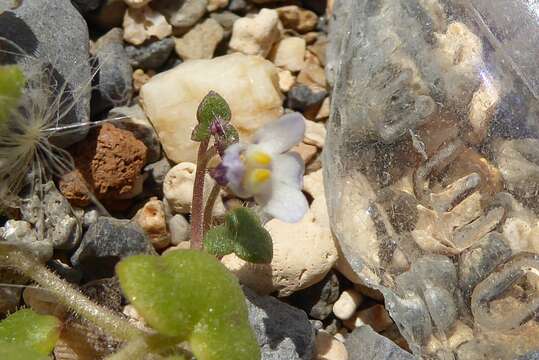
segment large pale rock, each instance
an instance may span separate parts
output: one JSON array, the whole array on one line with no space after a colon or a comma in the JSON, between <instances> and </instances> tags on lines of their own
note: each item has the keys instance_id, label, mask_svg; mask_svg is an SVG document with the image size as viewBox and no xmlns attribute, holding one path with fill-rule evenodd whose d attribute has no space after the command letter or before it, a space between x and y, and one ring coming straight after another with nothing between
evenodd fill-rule
<instances>
[{"instance_id":1,"label":"large pale rock","mask_svg":"<svg viewBox=\"0 0 539 360\"><path fill-rule=\"evenodd\" d=\"M226 99L232 111L232 123L238 130L242 138L248 137L257 129L266 123L279 117L283 111L277 70L273 64L257 56L248 56L236 53L209 60L194 60L185 62L171 70L158 74L142 87L140 94L142 103L147 115L157 132L168 158L175 162L195 161L197 144L190 140L192 130L196 124L196 110L203 97L211 90L216 91Z\"/></svg>"}]
</instances>

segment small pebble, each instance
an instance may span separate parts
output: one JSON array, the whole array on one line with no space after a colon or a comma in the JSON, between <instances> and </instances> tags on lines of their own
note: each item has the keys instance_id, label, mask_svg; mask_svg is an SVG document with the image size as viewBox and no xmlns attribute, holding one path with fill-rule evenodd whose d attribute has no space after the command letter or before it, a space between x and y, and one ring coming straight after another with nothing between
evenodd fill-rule
<instances>
[{"instance_id":1,"label":"small pebble","mask_svg":"<svg viewBox=\"0 0 539 360\"><path fill-rule=\"evenodd\" d=\"M280 69L278 74L279 76L279 86L281 91L285 93L289 91L295 83L296 81L296 77L288 70L284 70Z\"/></svg>"},{"instance_id":2,"label":"small pebble","mask_svg":"<svg viewBox=\"0 0 539 360\"><path fill-rule=\"evenodd\" d=\"M165 64L171 53L174 48L175 43L173 39L168 37L161 40L155 41L139 46L130 45L125 47L125 49L130 59L131 66L135 69L149 70L150 69L157 69Z\"/></svg>"},{"instance_id":3,"label":"small pebble","mask_svg":"<svg viewBox=\"0 0 539 360\"><path fill-rule=\"evenodd\" d=\"M335 316L342 320L347 320L352 317L363 300L362 295L352 289L348 289L343 292L335 303L333 307L333 312Z\"/></svg>"},{"instance_id":4,"label":"small pebble","mask_svg":"<svg viewBox=\"0 0 539 360\"><path fill-rule=\"evenodd\" d=\"M152 244L156 249L165 249L171 242L171 237L167 227L165 216L165 210L163 202L154 197L147 202L135 215L134 219L149 237Z\"/></svg>"},{"instance_id":5,"label":"small pebble","mask_svg":"<svg viewBox=\"0 0 539 360\"><path fill-rule=\"evenodd\" d=\"M171 235L171 241L172 245L177 245L188 240L189 240L191 228L189 223L182 214L176 214L170 218L168 224Z\"/></svg>"},{"instance_id":6,"label":"small pebble","mask_svg":"<svg viewBox=\"0 0 539 360\"><path fill-rule=\"evenodd\" d=\"M304 66L304 60L306 48L306 44L305 40L299 37L290 37L282 40L275 45L269 57L276 66L283 68L292 72L299 72Z\"/></svg>"},{"instance_id":7,"label":"small pebble","mask_svg":"<svg viewBox=\"0 0 539 360\"><path fill-rule=\"evenodd\" d=\"M297 84L292 87L288 93L288 100L287 102L288 108L298 111L303 112L311 106L313 106L321 104L327 95L327 91L323 90L318 91L314 91L306 85Z\"/></svg>"},{"instance_id":8,"label":"small pebble","mask_svg":"<svg viewBox=\"0 0 539 360\"><path fill-rule=\"evenodd\" d=\"M154 71L150 70L146 73L141 69L136 69L133 73L133 87L136 92L140 91L141 87L148 82L155 73Z\"/></svg>"},{"instance_id":9,"label":"small pebble","mask_svg":"<svg viewBox=\"0 0 539 360\"><path fill-rule=\"evenodd\" d=\"M346 327L351 330L358 327L365 325L370 325L376 332L380 332L386 329L393 324L393 320L392 320L384 306L379 304L373 306L366 309L360 311L356 313L356 315L343 322Z\"/></svg>"},{"instance_id":10,"label":"small pebble","mask_svg":"<svg viewBox=\"0 0 539 360\"><path fill-rule=\"evenodd\" d=\"M149 3L150 3L151 0L124 0L125 3L130 7L135 8L139 8L143 7Z\"/></svg>"},{"instance_id":11,"label":"small pebble","mask_svg":"<svg viewBox=\"0 0 539 360\"><path fill-rule=\"evenodd\" d=\"M317 146L319 148L323 148L325 143L326 131L325 126L321 123L314 122L310 120L306 120L306 128L304 141L305 143Z\"/></svg>"},{"instance_id":12,"label":"small pebble","mask_svg":"<svg viewBox=\"0 0 539 360\"><path fill-rule=\"evenodd\" d=\"M311 31L315 29L318 21L318 16L313 12L309 10L306 10L294 5L281 7L276 9L279 15L279 17L283 25L287 29L291 29L297 31L301 33L305 33Z\"/></svg>"},{"instance_id":13,"label":"small pebble","mask_svg":"<svg viewBox=\"0 0 539 360\"><path fill-rule=\"evenodd\" d=\"M229 7L228 5L228 10L229 10L235 13L242 15L246 13L249 7L249 5L246 0L230 0Z\"/></svg>"},{"instance_id":14,"label":"small pebble","mask_svg":"<svg viewBox=\"0 0 539 360\"><path fill-rule=\"evenodd\" d=\"M229 45L231 50L243 53L247 55L259 55L266 57L270 51L274 43L278 41L281 35L278 27L279 23L278 13L274 10L263 8L256 16L252 18L245 17L237 20L233 26L232 36Z\"/></svg>"},{"instance_id":15,"label":"small pebble","mask_svg":"<svg viewBox=\"0 0 539 360\"><path fill-rule=\"evenodd\" d=\"M324 331L319 331L317 335L315 340L316 354L316 360L348 360L348 353L343 343L334 338L332 335Z\"/></svg>"},{"instance_id":16,"label":"small pebble","mask_svg":"<svg viewBox=\"0 0 539 360\"><path fill-rule=\"evenodd\" d=\"M219 42L223 39L224 31L220 24L215 20L210 18L197 25L188 32L182 37L176 39L175 48L176 52L180 58L184 60L199 59L211 59Z\"/></svg>"},{"instance_id":17,"label":"small pebble","mask_svg":"<svg viewBox=\"0 0 539 360\"><path fill-rule=\"evenodd\" d=\"M222 9L227 7L229 3L229 0L208 0L208 3L206 8L208 12L212 12L217 10Z\"/></svg>"},{"instance_id":18,"label":"small pebble","mask_svg":"<svg viewBox=\"0 0 539 360\"><path fill-rule=\"evenodd\" d=\"M163 15L149 7L145 7L139 9L129 8L125 13L123 23L124 34L123 35L125 41L134 45L140 45L150 38L155 37L159 39L162 39L172 34L172 28Z\"/></svg>"},{"instance_id":19,"label":"small pebble","mask_svg":"<svg viewBox=\"0 0 539 360\"><path fill-rule=\"evenodd\" d=\"M168 22L174 27L175 33L178 31L185 32L197 23L206 13L206 8L208 4L208 0L185 0L181 1L175 0L161 0L152 2L152 7L161 12L166 17Z\"/></svg>"},{"instance_id":20,"label":"small pebble","mask_svg":"<svg viewBox=\"0 0 539 360\"><path fill-rule=\"evenodd\" d=\"M310 145L302 142L296 146L291 149L291 151L294 151L298 153L301 157L306 165L313 161L317 154L318 150L316 146Z\"/></svg>"}]
</instances>

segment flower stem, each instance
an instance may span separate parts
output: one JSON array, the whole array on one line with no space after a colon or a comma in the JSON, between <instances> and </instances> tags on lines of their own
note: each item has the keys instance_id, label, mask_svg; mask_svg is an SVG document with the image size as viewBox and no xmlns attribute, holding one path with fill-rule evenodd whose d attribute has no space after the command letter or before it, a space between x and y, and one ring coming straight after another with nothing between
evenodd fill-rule
<instances>
[{"instance_id":1,"label":"flower stem","mask_svg":"<svg viewBox=\"0 0 539 360\"><path fill-rule=\"evenodd\" d=\"M197 162L194 184L193 193L191 215L191 248L196 249L202 249L203 227L203 208L204 182L206 167L208 161L207 152L209 140L201 141L198 149Z\"/></svg>"},{"instance_id":2,"label":"flower stem","mask_svg":"<svg viewBox=\"0 0 539 360\"><path fill-rule=\"evenodd\" d=\"M17 248L7 245L0 245L0 265L11 267L26 276L30 278L44 288L52 292L60 303L72 310L82 317L90 321L113 337L123 340L129 340L146 334L123 318L119 316L109 309L96 304L90 300L71 285L57 276L40 263L32 256Z\"/></svg>"},{"instance_id":3,"label":"flower stem","mask_svg":"<svg viewBox=\"0 0 539 360\"><path fill-rule=\"evenodd\" d=\"M221 188L222 187L218 184L216 182L213 186L206 203L204 211L203 230L204 235L210 227L212 222L212 215L214 206L217 199L219 195Z\"/></svg>"}]
</instances>

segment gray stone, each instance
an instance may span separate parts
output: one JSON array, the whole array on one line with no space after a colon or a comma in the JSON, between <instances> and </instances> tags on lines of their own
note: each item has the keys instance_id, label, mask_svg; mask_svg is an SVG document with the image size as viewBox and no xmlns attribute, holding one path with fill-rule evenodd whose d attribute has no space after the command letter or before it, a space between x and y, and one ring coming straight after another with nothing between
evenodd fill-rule
<instances>
[{"instance_id":1,"label":"gray stone","mask_svg":"<svg viewBox=\"0 0 539 360\"><path fill-rule=\"evenodd\" d=\"M176 214L169 219L168 224L169 229L171 238L171 245L177 245L184 241L188 241L190 236L191 228L190 224L184 216L180 214Z\"/></svg>"},{"instance_id":2,"label":"gray stone","mask_svg":"<svg viewBox=\"0 0 539 360\"><path fill-rule=\"evenodd\" d=\"M240 15L244 15L248 10L250 4L245 0L230 0L228 7L228 11L229 10Z\"/></svg>"},{"instance_id":3,"label":"gray stone","mask_svg":"<svg viewBox=\"0 0 539 360\"><path fill-rule=\"evenodd\" d=\"M126 118L113 122L116 127L128 130L133 133L138 140L142 141L147 148L147 162L152 163L158 161L161 157L161 145L157 134L142 109L138 104L128 107L119 107L111 109L108 115L108 117L112 119L125 117Z\"/></svg>"},{"instance_id":4,"label":"gray stone","mask_svg":"<svg viewBox=\"0 0 539 360\"><path fill-rule=\"evenodd\" d=\"M249 314L249 320L255 332L262 353L261 360L312 360L314 353L314 330L306 315L303 311L286 304L270 296L259 296L249 289L244 287L244 292L246 296Z\"/></svg>"},{"instance_id":5,"label":"gray stone","mask_svg":"<svg viewBox=\"0 0 539 360\"><path fill-rule=\"evenodd\" d=\"M170 37L139 46L130 45L125 48L130 60L133 69L137 69L139 68L145 70L154 69L154 70L159 68L165 64L173 51L175 44L173 37Z\"/></svg>"},{"instance_id":6,"label":"gray stone","mask_svg":"<svg viewBox=\"0 0 539 360\"><path fill-rule=\"evenodd\" d=\"M44 80L49 82L48 86L53 89L56 98L61 97L63 104L74 105L72 109L59 119L58 125L71 125L89 122L90 113L90 99L91 71L89 61L89 40L88 29L85 21L69 0L32 0L22 2L21 6L12 11L7 11L0 14L0 37L8 39L17 45L2 44L3 50L14 51L16 55L3 53L0 57L0 63L20 63L27 74L33 74L32 78L42 75L47 76ZM55 137L56 143L63 146L68 146L83 139L86 135L87 127L81 127L79 131Z\"/></svg>"},{"instance_id":7,"label":"gray stone","mask_svg":"<svg viewBox=\"0 0 539 360\"><path fill-rule=\"evenodd\" d=\"M99 213L98 210L94 209L87 209L84 214L83 219L83 225L85 229L86 229L97 221L99 217Z\"/></svg>"},{"instance_id":8,"label":"gray stone","mask_svg":"<svg viewBox=\"0 0 539 360\"><path fill-rule=\"evenodd\" d=\"M345 346L348 352L348 360L415 360L414 356L399 347L389 339L374 332L370 326L362 326L355 329L346 339Z\"/></svg>"},{"instance_id":9,"label":"gray stone","mask_svg":"<svg viewBox=\"0 0 539 360\"><path fill-rule=\"evenodd\" d=\"M533 351L535 352L530 352L519 357L518 358L517 360L539 360L539 351Z\"/></svg>"},{"instance_id":10,"label":"gray stone","mask_svg":"<svg viewBox=\"0 0 539 360\"><path fill-rule=\"evenodd\" d=\"M289 299L293 305L306 311L312 318L320 320L325 320L332 312L333 305L337 300L339 296L339 280L334 272L329 272L322 281L308 288L295 292Z\"/></svg>"},{"instance_id":11,"label":"gray stone","mask_svg":"<svg viewBox=\"0 0 539 360\"><path fill-rule=\"evenodd\" d=\"M92 114L98 114L112 107L125 105L129 103L133 95L132 78L133 71L126 51L123 46L123 30L119 28L114 28L97 40L96 44L96 51L94 60L97 71L97 88L92 97Z\"/></svg>"},{"instance_id":12,"label":"gray stone","mask_svg":"<svg viewBox=\"0 0 539 360\"><path fill-rule=\"evenodd\" d=\"M309 107L321 104L327 95L327 91L323 90L315 91L305 85L299 84L293 86L288 93L287 106L289 108L298 111L304 111Z\"/></svg>"},{"instance_id":13,"label":"gray stone","mask_svg":"<svg viewBox=\"0 0 539 360\"><path fill-rule=\"evenodd\" d=\"M149 172L152 180L156 184L162 186L166 175L171 168L171 164L165 156L162 159L156 162L147 165L144 169L145 172Z\"/></svg>"},{"instance_id":14,"label":"gray stone","mask_svg":"<svg viewBox=\"0 0 539 360\"><path fill-rule=\"evenodd\" d=\"M206 7L209 0L161 0L154 5L155 9L163 14L171 25L176 28L186 31L200 20L206 12Z\"/></svg>"},{"instance_id":15,"label":"gray stone","mask_svg":"<svg viewBox=\"0 0 539 360\"><path fill-rule=\"evenodd\" d=\"M97 10L101 6L104 1L105 0L72 0L72 2L79 11L83 14L93 11Z\"/></svg>"},{"instance_id":16,"label":"gray stone","mask_svg":"<svg viewBox=\"0 0 539 360\"><path fill-rule=\"evenodd\" d=\"M52 242L46 239L39 241L35 231L32 227L31 224L25 221L8 220L4 227L0 227L0 237L1 241L21 248L36 256L39 260L44 262L52 258L53 252L53 247Z\"/></svg>"},{"instance_id":17,"label":"gray stone","mask_svg":"<svg viewBox=\"0 0 539 360\"><path fill-rule=\"evenodd\" d=\"M114 276L114 267L121 258L132 255L143 253L154 253L152 245L142 229L135 223L128 220L121 220L108 217L99 217L96 223L92 224L85 234L79 247L70 259L74 266L80 268L83 272L84 279L88 280Z\"/></svg>"},{"instance_id":18,"label":"gray stone","mask_svg":"<svg viewBox=\"0 0 539 360\"><path fill-rule=\"evenodd\" d=\"M41 196L38 196L38 192L35 192L32 197L25 200L21 207L21 211L23 219L34 225L38 236L43 236L46 240L51 242L55 249L70 250L77 246L80 240L82 232L81 220L75 215L68 201L58 190L53 182L50 181L42 186Z\"/></svg>"}]
</instances>

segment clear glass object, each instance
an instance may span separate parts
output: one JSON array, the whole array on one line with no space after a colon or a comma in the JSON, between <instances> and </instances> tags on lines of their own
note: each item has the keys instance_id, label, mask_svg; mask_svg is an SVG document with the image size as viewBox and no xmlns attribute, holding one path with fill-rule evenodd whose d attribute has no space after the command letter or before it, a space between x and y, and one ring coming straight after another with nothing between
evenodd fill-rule
<instances>
[{"instance_id":1,"label":"clear glass object","mask_svg":"<svg viewBox=\"0 0 539 360\"><path fill-rule=\"evenodd\" d=\"M339 0L335 3L328 55L328 77L333 84L332 109L324 155L325 182L332 227L348 264L343 271L384 292L387 307L415 354L427 359L514 359L539 347L539 0Z\"/></svg>"}]
</instances>

